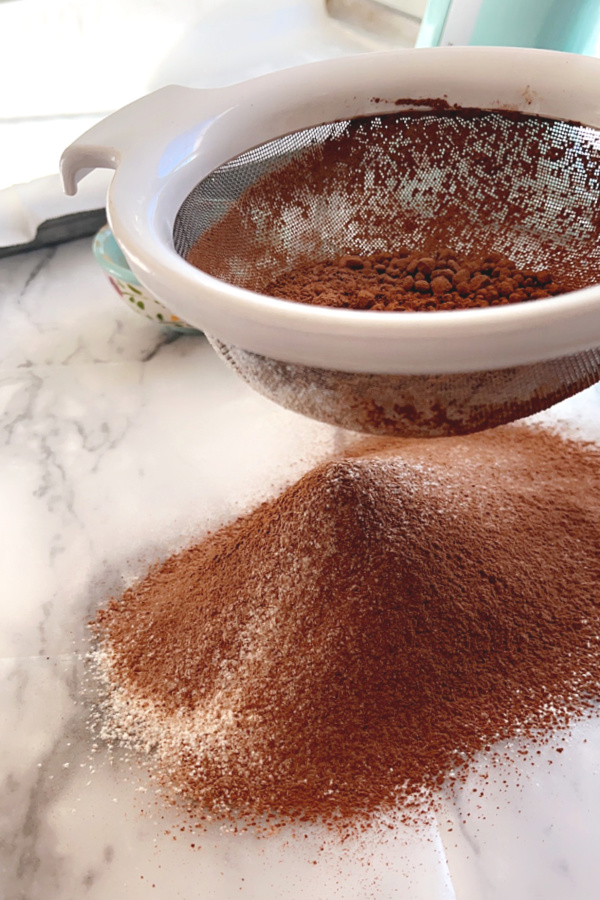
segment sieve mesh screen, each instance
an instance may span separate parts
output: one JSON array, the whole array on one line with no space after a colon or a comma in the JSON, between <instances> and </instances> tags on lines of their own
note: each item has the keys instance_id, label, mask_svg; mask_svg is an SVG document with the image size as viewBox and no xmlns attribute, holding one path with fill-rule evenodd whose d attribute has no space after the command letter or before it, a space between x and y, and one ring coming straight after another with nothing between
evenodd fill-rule
<instances>
[{"instance_id":1,"label":"sieve mesh screen","mask_svg":"<svg viewBox=\"0 0 600 900\"><path fill-rule=\"evenodd\" d=\"M309 129L264 144L227 162L196 186L183 203L174 225L175 250L212 276L256 291L288 269L344 253L370 253L403 245L425 250L449 245L456 253L473 254L496 249L522 266L545 268L579 288L599 281L600 131L581 125L515 113L461 110L431 113L418 111L340 122Z\"/></svg>"},{"instance_id":2,"label":"sieve mesh screen","mask_svg":"<svg viewBox=\"0 0 600 900\"><path fill-rule=\"evenodd\" d=\"M259 146L221 166L196 186L181 206L174 227L175 250L202 271L229 283L259 292L287 270L344 254L369 254L402 246L425 251L448 247L458 254L474 256L496 250L523 268L549 269L557 280L575 289L600 281L600 132L585 126L507 111L456 110L416 111L338 122L301 131ZM558 359L507 369L436 376L401 375L393 375L355 374L289 364L211 339L217 351L257 390L289 409L350 429L374 433L425 437L469 433L532 414L600 380L600 350L594 349Z\"/></svg>"}]
</instances>

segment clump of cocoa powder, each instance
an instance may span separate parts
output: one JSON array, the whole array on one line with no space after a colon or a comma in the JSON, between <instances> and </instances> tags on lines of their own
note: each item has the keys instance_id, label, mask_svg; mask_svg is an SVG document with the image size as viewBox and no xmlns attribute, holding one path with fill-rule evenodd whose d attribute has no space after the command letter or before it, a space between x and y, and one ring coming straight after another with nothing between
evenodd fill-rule
<instances>
[{"instance_id":1,"label":"clump of cocoa powder","mask_svg":"<svg viewBox=\"0 0 600 900\"><path fill-rule=\"evenodd\" d=\"M581 289L597 283L600 254L599 184L600 146L596 129L508 110L407 109L397 113L373 115L326 125L268 143L226 164L198 185L184 203L174 230L177 249L192 265L225 282L259 292L290 270L327 260L334 261L342 254L374 255L379 249L392 260L403 246L430 260L442 248L482 260L492 249L534 273L548 270L563 290Z\"/></svg>"},{"instance_id":2,"label":"clump of cocoa powder","mask_svg":"<svg viewBox=\"0 0 600 900\"><path fill-rule=\"evenodd\" d=\"M462 775L474 757L515 734L537 741L594 709L600 693L600 451L530 427L510 426L468 437L443 440L363 443L347 456L322 463L277 497L152 569L145 578L99 612L92 626L98 641L97 662L107 686L105 736L131 744L152 757L165 779L193 805L196 822L208 817L245 824L323 821L342 830L371 821L375 815L435 801L436 793Z\"/></svg>"},{"instance_id":3,"label":"clump of cocoa powder","mask_svg":"<svg viewBox=\"0 0 600 900\"><path fill-rule=\"evenodd\" d=\"M550 271L520 268L511 260L496 251L477 258L460 255L447 248L429 252L413 251L402 247L392 252L379 252L369 255L348 255L291 269L266 285L262 293L284 299L307 304L359 310L410 311L452 310L505 305L546 298L574 289L553 276Z\"/></svg>"}]
</instances>

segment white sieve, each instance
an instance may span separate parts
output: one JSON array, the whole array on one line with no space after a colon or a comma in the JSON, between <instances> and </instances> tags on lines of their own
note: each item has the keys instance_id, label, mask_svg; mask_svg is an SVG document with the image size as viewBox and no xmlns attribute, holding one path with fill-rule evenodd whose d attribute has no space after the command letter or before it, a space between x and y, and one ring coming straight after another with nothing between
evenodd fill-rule
<instances>
[{"instance_id":1,"label":"white sieve","mask_svg":"<svg viewBox=\"0 0 600 900\"><path fill-rule=\"evenodd\" d=\"M470 432L528 415L586 387L600 378L600 287L595 287L600 259L600 110L595 85L600 73L600 60L553 52L504 48L436 48L375 54L311 64L212 92L170 87L137 101L95 126L66 150L61 163L65 188L71 194L85 172L100 165L116 169L106 205L110 226L140 282L178 315L206 332L219 353L255 388L288 408L348 428L376 433L430 436ZM483 246L509 254L521 265L566 269L582 289L542 301L467 311L410 313L353 311L309 306L260 295L260 285L299 261L340 252L386 249L390 242L426 242L435 234L452 197L460 214L445 220L444 240L462 252ZM352 138L353 192L345 191L338 148ZM199 270L183 258L198 241L205 247ZM385 146L369 137L383 130L391 136ZM290 170L298 173L294 190L290 191ZM379 179L373 191L373 171L379 166Z\"/></svg>"}]
</instances>

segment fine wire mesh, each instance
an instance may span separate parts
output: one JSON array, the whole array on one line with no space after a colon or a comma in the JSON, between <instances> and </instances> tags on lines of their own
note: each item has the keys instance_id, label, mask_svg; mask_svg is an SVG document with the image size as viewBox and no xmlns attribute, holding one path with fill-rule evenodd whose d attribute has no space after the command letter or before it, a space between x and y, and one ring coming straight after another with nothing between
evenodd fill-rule
<instances>
[{"instance_id":1,"label":"fine wire mesh","mask_svg":"<svg viewBox=\"0 0 600 900\"><path fill-rule=\"evenodd\" d=\"M425 251L448 247L465 256L496 250L514 260L521 268L550 269L557 280L574 290L600 281L600 132L589 127L504 111L455 110L438 112L413 111L321 125L264 144L223 165L197 185L183 203L174 226L175 250L205 272L230 283L257 291L289 269L347 253L366 254L401 246ZM429 379L418 376L356 376L305 367L291 367L218 343L220 351L253 386L289 408L357 430L403 434L462 433L530 414L600 379L598 352L514 369Z\"/></svg>"},{"instance_id":2,"label":"fine wire mesh","mask_svg":"<svg viewBox=\"0 0 600 900\"><path fill-rule=\"evenodd\" d=\"M555 360L499 370L431 376L356 374L280 362L209 338L219 355L255 390L282 406L312 418L351 430L380 435L412 437L439 437L472 433L531 415L572 395L597 381L600 374L600 348Z\"/></svg>"},{"instance_id":3,"label":"fine wire mesh","mask_svg":"<svg viewBox=\"0 0 600 900\"><path fill-rule=\"evenodd\" d=\"M221 166L200 182L187 197L176 216L173 233L175 249L181 256L186 257L199 238L220 221L226 230L223 254L231 256L237 245L230 227L226 226L227 214L231 212L247 190L278 170L293 165L299 154L312 151L323 143L342 134L347 126L347 122L321 126L292 134L260 146L238 156ZM245 269L251 261L252 246L241 251L240 258L246 257ZM232 283L247 287L241 272L234 276ZM218 264L212 267L208 261L205 271L218 277ZM260 218L258 210L250 208L247 212L251 221ZM257 237L262 238L262 229L270 226L264 219ZM254 282L252 272L248 272L249 281Z\"/></svg>"}]
</instances>

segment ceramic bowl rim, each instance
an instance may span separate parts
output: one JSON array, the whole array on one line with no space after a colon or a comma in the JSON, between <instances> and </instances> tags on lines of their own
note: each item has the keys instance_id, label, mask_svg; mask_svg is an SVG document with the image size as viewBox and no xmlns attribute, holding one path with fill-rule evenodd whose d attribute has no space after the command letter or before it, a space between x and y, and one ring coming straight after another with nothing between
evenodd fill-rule
<instances>
[{"instance_id":1,"label":"ceramic bowl rim","mask_svg":"<svg viewBox=\"0 0 600 900\"><path fill-rule=\"evenodd\" d=\"M119 253L125 259L108 224L100 228L94 237L92 247L95 259L106 271L122 280L139 288L143 289L142 285L134 273L127 265L116 261L114 257L114 252L111 246L111 242Z\"/></svg>"}]
</instances>

